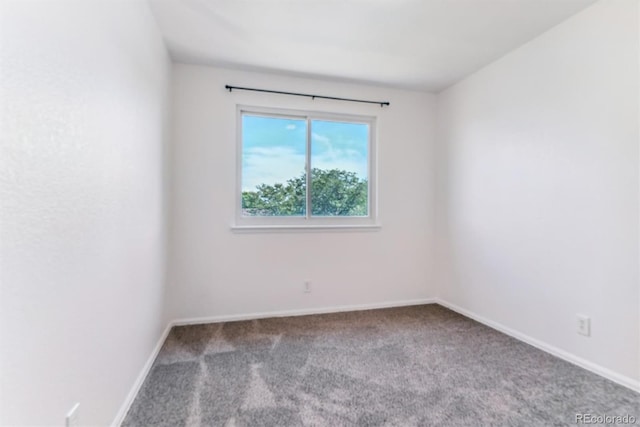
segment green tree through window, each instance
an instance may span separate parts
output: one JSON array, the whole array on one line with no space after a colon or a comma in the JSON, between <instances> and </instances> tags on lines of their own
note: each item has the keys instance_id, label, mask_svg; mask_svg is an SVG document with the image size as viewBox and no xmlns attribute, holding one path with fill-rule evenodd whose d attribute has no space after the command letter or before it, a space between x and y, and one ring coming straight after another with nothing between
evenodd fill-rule
<instances>
[{"instance_id":1,"label":"green tree through window","mask_svg":"<svg viewBox=\"0 0 640 427\"><path fill-rule=\"evenodd\" d=\"M314 168L311 175L312 188L311 197L311 207L313 215L322 216L367 216L367 194L368 184L367 180L358 178L355 173L337 169L325 170ZM260 184L255 191L242 191L242 207L244 215L259 216L299 216L304 215L306 203L306 174L289 180L285 184L277 183L273 185Z\"/></svg>"}]
</instances>

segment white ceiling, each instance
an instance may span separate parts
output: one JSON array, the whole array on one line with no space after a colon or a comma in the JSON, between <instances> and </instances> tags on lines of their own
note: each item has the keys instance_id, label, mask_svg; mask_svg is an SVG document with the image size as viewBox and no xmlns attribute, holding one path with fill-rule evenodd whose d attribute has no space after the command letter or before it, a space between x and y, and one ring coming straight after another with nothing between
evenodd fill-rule
<instances>
[{"instance_id":1,"label":"white ceiling","mask_svg":"<svg viewBox=\"0 0 640 427\"><path fill-rule=\"evenodd\" d=\"M179 62L206 64L295 75L364 82L411 89L438 91L456 82L588 6L595 0L149 0L173 59Z\"/></svg>"}]
</instances>

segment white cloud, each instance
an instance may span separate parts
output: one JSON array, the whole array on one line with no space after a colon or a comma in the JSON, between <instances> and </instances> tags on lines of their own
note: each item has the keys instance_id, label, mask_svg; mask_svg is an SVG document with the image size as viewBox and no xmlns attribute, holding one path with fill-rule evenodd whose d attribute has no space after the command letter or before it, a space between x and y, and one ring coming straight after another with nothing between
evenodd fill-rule
<instances>
[{"instance_id":1,"label":"white cloud","mask_svg":"<svg viewBox=\"0 0 640 427\"><path fill-rule=\"evenodd\" d=\"M336 169L345 170L351 172L355 172L358 177L362 179L366 179L368 175L368 166L366 160L361 158L354 158L342 157L334 158L331 156L324 156L316 156L312 158L312 167L322 169Z\"/></svg>"},{"instance_id":2,"label":"white cloud","mask_svg":"<svg viewBox=\"0 0 640 427\"><path fill-rule=\"evenodd\" d=\"M287 126L286 124L286 129L289 130L294 130L296 129L296 125L294 124L288 124Z\"/></svg>"},{"instance_id":3,"label":"white cloud","mask_svg":"<svg viewBox=\"0 0 640 427\"><path fill-rule=\"evenodd\" d=\"M312 133L312 139L315 143L316 141L318 142L329 145L330 146L331 145L330 138L326 136L321 135L316 133Z\"/></svg>"},{"instance_id":4,"label":"white cloud","mask_svg":"<svg viewBox=\"0 0 640 427\"><path fill-rule=\"evenodd\" d=\"M322 144L324 150L312 157L312 167L323 169L339 169L354 172L362 179L366 179L368 175L368 166L366 156L358 150L351 148L338 148L332 143L330 138L325 136L314 133L312 135L313 141Z\"/></svg>"},{"instance_id":5,"label":"white cloud","mask_svg":"<svg viewBox=\"0 0 640 427\"><path fill-rule=\"evenodd\" d=\"M367 155L353 148L341 148L341 144L337 144L332 143L331 138L317 133L312 133L312 139L314 143L318 143L322 145L323 149L320 153L312 157L312 167L323 169L339 169L354 172L361 178L367 179L368 173Z\"/></svg>"},{"instance_id":6,"label":"white cloud","mask_svg":"<svg viewBox=\"0 0 640 427\"><path fill-rule=\"evenodd\" d=\"M304 172L305 164L305 155L301 153L297 153L289 147L277 146L275 147L255 147L244 150L243 159L243 168L242 187L243 191L250 191L255 190L256 186L262 184L272 185L276 183L284 183L288 180L299 176Z\"/></svg>"},{"instance_id":7,"label":"white cloud","mask_svg":"<svg viewBox=\"0 0 640 427\"><path fill-rule=\"evenodd\" d=\"M274 147L254 147L245 149L243 159L243 168L242 187L243 191L250 191L255 190L256 186L262 184L272 185L276 183L286 183L287 180L301 176L305 169L305 155L285 146L276 146ZM333 148L327 138L328 150L312 157L312 167L322 169L338 169L356 173L359 178L364 179L368 178L368 168L367 159L358 150L350 149L337 149Z\"/></svg>"}]
</instances>

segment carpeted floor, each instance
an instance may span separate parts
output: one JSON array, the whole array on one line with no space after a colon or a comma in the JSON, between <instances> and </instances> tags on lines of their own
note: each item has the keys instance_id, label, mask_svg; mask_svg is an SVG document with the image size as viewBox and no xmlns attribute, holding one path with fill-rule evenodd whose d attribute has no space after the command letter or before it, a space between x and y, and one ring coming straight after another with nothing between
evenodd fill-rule
<instances>
[{"instance_id":1,"label":"carpeted floor","mask_svg":"<svg viewBox=\"0 0 640 427\"><path fill-rule=\"evenodd\" d=\"M635 416L640 425L640 395L437 305L411 307L178 327L172 330L140 392L122 426L488 426L543 426L576 424L576 414Z\"/></svg>"}]
</instances>

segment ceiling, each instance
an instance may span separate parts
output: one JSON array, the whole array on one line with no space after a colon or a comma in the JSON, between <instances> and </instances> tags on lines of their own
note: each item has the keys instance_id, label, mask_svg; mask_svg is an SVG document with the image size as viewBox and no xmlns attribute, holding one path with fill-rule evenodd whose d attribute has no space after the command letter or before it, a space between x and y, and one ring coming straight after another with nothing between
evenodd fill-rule
<instances>
[{"instance_id":1,"label":"ceiling","mask_svg":"<svg viewBox=\"0 0 640 427\"><path fill-rule=\"evenodd\" d=\"M437 92L449 86L592 4L596 0L149 0L173 60L179 62L214 65L235 68L377 84L394 87Z\"/></svg>"}]
</instances>

